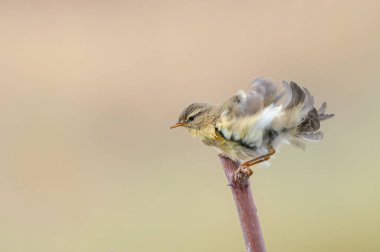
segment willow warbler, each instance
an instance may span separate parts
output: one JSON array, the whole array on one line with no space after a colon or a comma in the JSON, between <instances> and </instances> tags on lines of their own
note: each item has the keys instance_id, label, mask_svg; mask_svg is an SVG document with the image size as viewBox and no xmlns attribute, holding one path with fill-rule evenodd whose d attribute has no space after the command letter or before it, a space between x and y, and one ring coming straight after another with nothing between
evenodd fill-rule
<instances>
[{"instance_id":1,"label":"willow warbler","mask_svg":"<svg viewBox=\"0 0 380 252\"><path fill-rule=\"evenodd\" d=\"M320 121L333 117L333 114L325 114L326 104L324 102L318 111L314 106L314 100L309 91L293 82L284 81L282 90L271 80L262 77L254 80L247 91L240 91L232 97L219 105L213 105L206 103L194 103L185 108L180 115L177 123L169 128L184 127L194 136L200 137L205 145L214 146L223 154L240 163L239 169L235 172L235 180L239 182L246 180L253 173L250 166L266 161L270 158L281 143L291 143L304 149L305 141L318 141L323 138L323 134L320 130Z\"/></svg>"}]
</instances>

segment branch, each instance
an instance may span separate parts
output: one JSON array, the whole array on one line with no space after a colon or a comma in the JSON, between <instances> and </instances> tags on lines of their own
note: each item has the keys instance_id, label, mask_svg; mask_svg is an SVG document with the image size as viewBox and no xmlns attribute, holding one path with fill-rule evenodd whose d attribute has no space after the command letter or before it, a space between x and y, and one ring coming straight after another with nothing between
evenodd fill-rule
<instances>
[{"instance_id":1,"label":"branch","mask_svg":"<svg viewBox=\"0 0 380 252\"><path fill-rule=\"evenodd\" d=\"M235 202L238 213L243 234L247 250L247 252L266 252L265 244L262 233L259 221L257 214L257 210L251 192L249 180L248 180L243 183L239 183L235 182L234 177L234 172L238 169L239 165L238 163L233 161L229 158L223 155L219 155L225 173L229 183L231 185L231 189Z\"/></svg>"}]
</instances>

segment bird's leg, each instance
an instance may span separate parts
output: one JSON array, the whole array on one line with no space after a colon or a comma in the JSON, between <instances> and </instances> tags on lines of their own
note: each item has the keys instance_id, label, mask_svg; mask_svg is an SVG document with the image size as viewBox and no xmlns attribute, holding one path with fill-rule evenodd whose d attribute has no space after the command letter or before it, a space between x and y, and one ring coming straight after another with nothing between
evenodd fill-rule
<instances>
[{"instance_id":1,"label":"bird's leg","mask_svg":"<svg viewBox=\"0 0 380 252\"><path fill-rule=\"evenodd\" d=\"M249 167L256 164L266 161L274 154L275 154L275 151L273 147L269 144L267 148L268 148L268 153L259 157L253 159L245 162L242 164L240 165L244 167Z\"/></svg>"},{"instance_id":2,"label":"bird's leg","mask_svg":"<svg viewBox=\"0 0 380 252\"><path fill-rule=\"evenodd\" d=\"M255 165L268 160L270 159L271 155L275 154L275 150L270 143L268 146L268 153L259 157L253 159L245 162L240 165L239 167L235 172L234 176L234 180L240 183L244 184L253 173L253 172L250 167L251 166Z\"/></svg>"}]
</instances>

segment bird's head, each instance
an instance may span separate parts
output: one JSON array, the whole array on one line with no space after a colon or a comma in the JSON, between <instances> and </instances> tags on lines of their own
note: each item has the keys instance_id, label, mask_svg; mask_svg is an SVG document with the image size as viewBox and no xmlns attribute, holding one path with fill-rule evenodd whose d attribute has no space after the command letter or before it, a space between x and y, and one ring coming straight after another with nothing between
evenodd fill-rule
<instances>
[{"instance_id":1,"label":"bird's head","mask_svg":"<svg viewBox=\"0 0 380 252\"><path fill-rule=\"evenodd\" d=\"M205 103L193 103L184 109L182 113L180 115L177 123L171 126L170 129L176 128L179 127L184 127L188 128L191 132L199 131L208 126L209 122L208 117L208 112L212 109L212 105Z\"/></svg>"}]
</instances>

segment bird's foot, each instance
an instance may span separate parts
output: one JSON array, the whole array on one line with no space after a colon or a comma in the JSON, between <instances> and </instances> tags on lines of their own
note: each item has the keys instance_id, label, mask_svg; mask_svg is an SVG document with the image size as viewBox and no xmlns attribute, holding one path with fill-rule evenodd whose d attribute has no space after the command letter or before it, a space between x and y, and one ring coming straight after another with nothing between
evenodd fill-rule
<instances>
[{"instance_id":1,"label":"bird's foot","mask_svg":"<svg viewBox=\"0 0 380 252\"><path fill-rule=\"evenodd\" d=\"M238 169L235 171L234 176L234 182L235 182L241 185L247 185L249 182L249 177L252 176L253 172L250 168L249 166L246 166L242 164L243 165L240 165Z\"/></svg>"}]
</instances>

